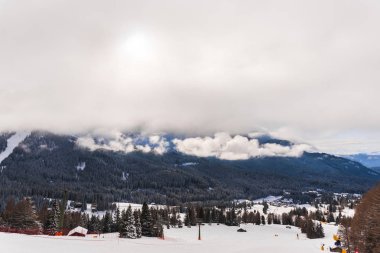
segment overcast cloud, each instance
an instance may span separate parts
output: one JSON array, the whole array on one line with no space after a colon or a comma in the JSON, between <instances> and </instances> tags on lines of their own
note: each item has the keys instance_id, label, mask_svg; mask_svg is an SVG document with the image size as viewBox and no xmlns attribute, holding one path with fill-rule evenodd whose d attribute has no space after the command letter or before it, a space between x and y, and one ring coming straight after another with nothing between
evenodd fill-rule
<instances>
[{"instance_id":1,"label":"overcast cloud","mask_svg":"<svg viewBox=\"0 0 380 253\"><path fill-rule=\"evenodd\" d=\"M214 132L245 133L256 131L270 132L274 135L306 142L324 151L341 153L380 151L380 29L380 2L376 0L360 1L338 0L296 1L117 1L0 0L0 130L20 130L41 129L67 133L93 131L97 129L140 130L153 133L169 132L213 136Z\"/></svg>"}]
</instances>

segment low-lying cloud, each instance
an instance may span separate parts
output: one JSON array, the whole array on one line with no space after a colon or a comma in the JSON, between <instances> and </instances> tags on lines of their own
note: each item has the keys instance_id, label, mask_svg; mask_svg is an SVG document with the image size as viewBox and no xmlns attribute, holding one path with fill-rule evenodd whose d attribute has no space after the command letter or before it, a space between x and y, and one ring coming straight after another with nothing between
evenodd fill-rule
<instances>
[{"instance_id":1,"label":"low-lying cloud","mask_svg":"<svg viewBox=\"0 0 380 253\"><path fill-rule=\"evenodd\" d=\"M177 150L185 154L203 157L215 157L227 160L243 160L256 157L276 156L287 157L297 157L302 156L303 152L311 150L311 146L304 144L292 144L290 147L272 143L268 143L260 145L259 141L256 139L250 139L247 137L239 135L233 136L226 133L218 133L211 137L201 137L181 139L177 139L173 140Z\"/></svg>"},{"instance_id":2,"label":"low-lying cloud","mask_svg":"<svg viewBox=\"0 0 380 253\"><path fill-rule=\"evenodd\" d=\"M81 137L77 139L77 145L81 147L87 148L93 151L100 149L111 151L128 153L138 151L146 153L152 152L161 155L169 151L170 144L173 144L173 149L184 154L201 157L214 157L225 160L244 160L257 157L271 157L275 156L284 157L299 157L306 151L312 151L312 147L305 144L292 144L288 146L272 143L260 144L258 140L249 138L245 136L239 135L232 136L227 133L217 133L212 137L198 137L168 140L164 137L158 135L148 136L140 136L134 137L126 136L120 133L115 138L107 139L100 137L96 138L89 136ZM146 142L140 145L142 139Z\"/></svg>"},{"instance_id":3,"label":"low-lying cloud","mask_svg":"<svg viewBox=\"0 0 380 253\"><path fill-rule=\"evenodd\" d=\"M160 155L164 154L167 150L169 144L164 137L156 135L147 137L143 136L132 137L119 133L112 138L108 138L100 137L96 138L89 136L79 137L76 142L77 145L81 147L86 148L92 151L99 150L103 150L128 153L132 152L139 151L146 153L152 152L156 154Z\"/></svg>"}]
</instances>

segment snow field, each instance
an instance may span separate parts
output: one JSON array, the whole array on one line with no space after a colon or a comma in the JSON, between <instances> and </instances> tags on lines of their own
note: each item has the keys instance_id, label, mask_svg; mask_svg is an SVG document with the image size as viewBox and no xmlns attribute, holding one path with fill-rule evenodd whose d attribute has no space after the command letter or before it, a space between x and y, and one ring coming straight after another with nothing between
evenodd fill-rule
<instances>
[{"instance_id":1,"label":"snow field","mask_svg":"<svg viewBox=\"0 0 380 253\"><path fill-rule=\"evenodd\" d=\"M1 252L14 253L46 253L50 252L61 253L67 252L96 253L105 253L110 252L114 253L131 252L147 253L153 252L158 253L185 252L216 252L221 253L225 252L232 253L252 252L265 253L273 253L277 252L286 253L314 253L321 252L320 248L322 243L326 244L325 251L328 252L328 246L333 244L332 236L337 230L336 226L328 225L324 225L326 237L322 239L307 239L304 234L301 234L298 228L293 227L289 229L281 225L273 225L257 226L250 224L241 226L248 232L237 233L237 227L231 227L213 224L201 226L202 241L198 241L198 227L189 228L185 227L180 229L177 228L165 229L165 240L155 238L129 239L118 239L118 233L102 234L98 237L97 235L89 235L85 237L70 237L32 236L17 234L0 233L0 238ZM297 239L298 232L300 239Z\"/></svg>"}]
</instances>

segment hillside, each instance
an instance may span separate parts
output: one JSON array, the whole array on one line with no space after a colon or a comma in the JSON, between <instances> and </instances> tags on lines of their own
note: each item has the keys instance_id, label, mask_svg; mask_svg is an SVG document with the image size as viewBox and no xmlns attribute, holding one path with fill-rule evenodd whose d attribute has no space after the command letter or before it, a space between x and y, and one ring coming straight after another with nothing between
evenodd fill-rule
<instances>
[{"instance_id":1,"label":"hillside","mask_svg":"<svg viewBox=\"0 0 380 253\"><path fill-rule=\"evenodd\" d=\"M282 194L283 190L290 191L294 199L299 198L302 191L319 188L331 192L363 192L380 180L379 174L356 162L323 153L304 153L299 157L273 157L269 156L242 160L223 160L219 158L190 156L172 149L161 155L150 152L146 153L139 151L127 153L100 149L92 151L76 145L77 137L37 132L33 132L1 163L2 171L0 178L0 202L2 206L9 195L22 196L62 197L63 191L67 190L69 199L88 202L97 202L100 208L108 202L126 200L140 203L146 201L167 204L177 204L182 202L214 200L253 199L264 196ZM266 139L266 143L280 141Z\"/></svg>"}]
</instances>

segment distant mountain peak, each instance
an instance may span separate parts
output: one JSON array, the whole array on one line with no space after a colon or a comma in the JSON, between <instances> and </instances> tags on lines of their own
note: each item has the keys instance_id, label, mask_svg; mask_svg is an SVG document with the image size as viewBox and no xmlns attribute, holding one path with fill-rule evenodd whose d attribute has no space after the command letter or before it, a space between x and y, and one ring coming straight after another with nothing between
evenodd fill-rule
<instances>
[{"instance_id":1,"label":"distant mountain peak","mask_svg":"<svg viewBox=\"0 0 380 253\"><path fill-rule=\"evenodd\" d=\"M376 167L380 167L380 154L379 152L376 152L372 153L362 153L347 155L342 155L342 157L355 161L359 162L365 166L370 167L368 168Z\"/></svg>"}]
</instances>

